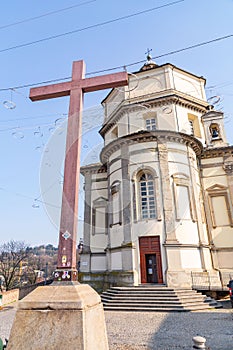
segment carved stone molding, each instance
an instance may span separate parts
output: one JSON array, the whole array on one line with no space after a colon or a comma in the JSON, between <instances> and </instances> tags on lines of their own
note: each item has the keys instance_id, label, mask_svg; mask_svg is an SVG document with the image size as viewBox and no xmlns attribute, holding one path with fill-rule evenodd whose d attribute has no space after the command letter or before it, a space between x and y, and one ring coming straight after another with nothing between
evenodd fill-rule
<instances>
[{"instance_id":1,"label":"carved stone molding","mask_svg":"<svg viewBox=\"0 0 233 350\"><path fill-rule=\"evenodd\" d=\"M103 164L105 164L113 153L121 148L124 144L128 144L128 145L137 143L150 142L155 142L159 141L161 143L166 142L164 143L171 142L183 144L192 148L195 152L197 156L201 155L203 148L201 142L191 136L187 135L187 134L164 130L148 131L143 130L136 133L124 136L113 141L104 147L101 152L100 157Z\"/></svg>"},{"instance_id":2,"label":"carved stone molding","mask_svg":"<svg viewBox=\"0 0 233 350\"><path fill-rule=\"evenodd\" d=\"M205 113L208 103L204 101L197 99L192 96L190 99L188 94L180 92L176 90L171 89L163 91L163 96L161 96L161 91L159 97L157 93L148 94L134 98L128 99L120 103L109 116L105 121L102 127L99 132L103 136L122 118L125 113L131 113L136 111L142 109L141 105L146 104L150 110L150 108L160 107L173 104L188 108L196 112Z\"/></svg>"},{"instance_id":3,"label":"carved stone molding","mask_svg":"<svg viewBox=\"0 0 233 350\"><path fill-rule=\"evenodd\" d=\"M203 159L219 157L223 156L224 157L229 157L233 156L233 146L229 146L225 147L222 147L210 149L204 149L203 154L202 152L202 157Z\"/></svg>"},{"instance_id":4,"label":"carved stone molding","mask_svg":"<svg viewBox=\"0 0 233 350\"><path fill-rule=\"evenodd\" d=\"M227 175L232 175L233 173L233 162L229 163L225 163L223 166L223 168Z\"/></svg>"},{"instance_id":5,"label":"carved stone molding","mask_svg":"<svg viewBox=\"0 0 233 350\"><path fill-rule=\"evenodd\" d=\"M85 176L85 175L90 174L95 174L106 173L107 171L106 167L104 167L106 166L100 163L95 163L97 164L91 164L86 166L82 166L80 169L81 174Z\"/></svg>"}]
</instances>

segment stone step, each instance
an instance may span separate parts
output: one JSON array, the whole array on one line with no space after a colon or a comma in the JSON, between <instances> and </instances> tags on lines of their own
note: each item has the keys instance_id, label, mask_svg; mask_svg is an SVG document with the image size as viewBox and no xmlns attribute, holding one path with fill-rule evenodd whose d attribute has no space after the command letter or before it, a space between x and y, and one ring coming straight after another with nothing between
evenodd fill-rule
<instances>
[{"instance_id":1,"label":"stone step","mask_svg":"<svg viewBox=\"0 0 233 350\"><path fill-rule=\"evenodd\" d=\"M217 303L216 301L200 300L191 300L187 301L173 300L175 301L167 300L162 301L160 300L143 300L137 301L139 300L125 299L115 299L111 300L103 298L102 297L102 302L105 304L112 304L116 303L120 305L130 303L130 304L139 305L143 304L152 305L158 304L159 305L178 305L197 304L201 304L205 303L209 304L213 304Z\"/></svg>"},{"instance_id":2,"label":"stone step","mask_svg":"<svg viewBox=\"0 0 233 350\"><path fill-rule=\"evenodd\" d=\"M193 294L188 295L184 294L168 294L168 295L161 293L162 294L152 293L148 294L142 293L113 293L110 291L106 292L104 292L103 291L102 296L108 296L112 298L116 298L120 297L124 298L136 298L140 299L142 298L155 299L153 298L162 299L178 299L176 298L183 299L189 299L191 295L193 299L194 298L203 298L207 297L202 295L203 294Z\"/></svg>"},{"instance_id":3,"label":"stone step","mask_svg":"<svg viewBox=\"0 0 233 350\"><path fill-rule=\"evenodd\" d=\"M168 294L166 295L175 294L188 294L186 295L197 293L197 292L190 289L189 290L173 289L165 289L167 290L159 289L154 289L148 288L147 290L140 288L136 289L136 288L131 289L129 288L120 289L118 288L112 288L108 289L108 291L114 294L122 293L120 294L134 294L132 293L139 294L143 293L146 294Z\"/></svg>"},{"instance_id":4,"label":"stone step","mask_svg":"<svg viewBox=\"0 0 233 350\"><path fill-rule=\"evenodd\" d=\"M103 303L104 307L104 309L116 309L120 310L127 309L136 310L141 309L145 310L156 309L154 308L159 309L165 311L172 309L177 310L191 310L199 309L197 310L203 309L207 309L212 308L215 306L208 303L197 303L177 304L163 304L165 305L153 303L155 304L148 304L142 303L138 304L128 303L121 303L123 304L115 303L107 304Z\"/></svg>"},{"instance_id":5,"label":"stone step","mask_svg":"<svg viewBox=\"0 0 233 350\"><path fill-rule=\"evenodd\" d=\"M179 288L161 287L151 286L149 287L136 286L134 287L111 287L107 290L109 291L109 290L117 292L131 292L129 291L138 292L145 292L143 293L152 292L163 292L161 293L172 292L193 293L197 293L197 291L189 288Z\"/></svg>"},{"instance_id":6,"label":"stone step","mask_svg":"<svg viewBox=\"0 0 233 350\"><path fill-rule=\"evenodd\" d=\"M156 306L146 307L138 305L137 307L129 306L130 305L125 306L121 306L105 305L104 308L105 311L109 310L110 311L127 311L129 312L133 311L150 312L185 312L201 310L210 309L210 305L204 305L204 306L200 304L201 305L188 305L185 307L166 307Z\"/></svg>"},{"instance_id":7,"label":"stone step","mask_svg":"<svg viewBox=\"0 0 233 350\"><path fill-rule=\"evenodd\" d=\"M174 289L163 286L145 287L138 286L136 287L112 287L101 295L102 302L105 310L146 311L189 311L220 307L221 305L209 297L190 289Z\"/></svg>"},{"instance_id":8,"label":"stone step","mask_svg":"<svg viewBox=\"0 0 233 350\"><path fill-rule=\"evenodd\" d=\"M184 299L177 298L175 299L165 299L167 298L161 299L154 298L152 299L144 298L139 299L135 298L136 299L130 298L114 298L102 296L102 301L109 302L115 302L113 301L120 302L132 302L136 303L143 302L151 303L155 302L160 303L179 303L184 304L196 302L202 303L204 303L202 302L214 304L212 303L219 303L215 300L207 297L200 298Z\"/></svg>"},{"instance_id":9,"label":"stone step","mask_svg":"<svg viewBox=\"0 0 233 350\"><path fill-rule=\"evenodd\" d=\"M103 297L102 298L102 302L105 303L128 303L126 302L137 304L141 303L145 303L150 305L155 304L180 304L182 305L190 303L197 303L197 302L201 303L205 302L205 299L186 300L185 301L183 300L178 299L174 300L164 299L165 300L149 299L151 300L145 299L129 299L123 298L111 299Z\"/></svg>"}]
</instances>

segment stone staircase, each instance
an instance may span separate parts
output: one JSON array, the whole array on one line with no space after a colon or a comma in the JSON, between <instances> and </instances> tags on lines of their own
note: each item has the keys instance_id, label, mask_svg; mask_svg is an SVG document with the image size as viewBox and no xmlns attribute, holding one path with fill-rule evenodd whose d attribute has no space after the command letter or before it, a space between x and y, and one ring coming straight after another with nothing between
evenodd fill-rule
<instances>
[{"instance_id":1,"label":"stone staircase","mask_svg":"<svg viewBox=\"0 0 233 350\"><path fill-rule=\"evenodd\" d=\"M105 310L128 311L150 311L165 312L172 311L172 312L201 310L213 308L219 308L223 306L213 299L191 289L175 289L160 285L146 286L128 287L113 287L109 289L101 294L101 299Z\"/></svg>"}]
</instances>

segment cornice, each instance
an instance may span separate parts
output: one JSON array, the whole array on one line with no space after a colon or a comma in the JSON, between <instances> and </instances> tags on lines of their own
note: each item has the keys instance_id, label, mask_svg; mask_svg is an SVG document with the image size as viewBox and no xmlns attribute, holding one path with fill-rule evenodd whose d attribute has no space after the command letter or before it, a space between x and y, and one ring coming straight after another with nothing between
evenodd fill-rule
<instances>
[{"instance_id":1,"label":"cornice","mask_svg":"<svg viewBox=\"0 0 233 350\"><path fill-rule=\"evenodd\" d=\"M113 141L104 147L101 152L100 157L103 164L107 163L109 158L115 151L119 150L122 146L126 144L128 145L137 143L148 142L174 142L187 145L192 148L195 152L198 157L202 154L203 147L200 141L189 135L181 133L165 130L147 131L143 130L136 133L124 136Z\"/></svg>"},{"instance_id":2,"label":"cornice","mask_svg":"<svg viewBox=\"0 0 233 350\"><path fill-rule=\"evenodd\" d=\"M223 147L207 149L204 148L203 152L201 156L202 159L212 158L216 157L227 156L233 155L233 146L225 146L227 147Z\"/></svg>"},{"instance_id":3,"label":"cornice","mask_svg":"<svg viewBox=\"0 0 233 350\"><path fill-rule=\"evenodd\" d=\"M97 164L92 164L80 167L80 173L85 176L85 175L90 174L95 174L106 173L107 171L106 166L101 163L95 163Z\"/></svg>"},{"instance_id":4,"label":"cornice","mask_svg":"<svg viewBox=\"0 0 233 350\"><path fill-rule=\"evenodd\" d=\"M232 247L216 247L215 246L211 247L211 250L214 251L219 252L223 251L227 251L232 252Z\"/></svg>"},{"instance_id":5,"label":"cornice","mask_svg":"<svg viewBox=\"0 0 233 350\"><path fill-rule=\"evenodd\" d=\"M122 117L125 113L129 113L137 111L138 109L142 109L141 104L146 104L149 112L150 108L160 107L172 104L179 105L184 107L189 108L194 111L202 113L206 113L206 109L209 104L205 101L203 101L192 96L181 92L176 90L171 89L149 94L148 94L129 99L122 102L119 105L105 121L102 127L99 132L103 138L105 133L109 131ZM160 96L162 92L163 96Z\"/></svg>"}]
</instances>

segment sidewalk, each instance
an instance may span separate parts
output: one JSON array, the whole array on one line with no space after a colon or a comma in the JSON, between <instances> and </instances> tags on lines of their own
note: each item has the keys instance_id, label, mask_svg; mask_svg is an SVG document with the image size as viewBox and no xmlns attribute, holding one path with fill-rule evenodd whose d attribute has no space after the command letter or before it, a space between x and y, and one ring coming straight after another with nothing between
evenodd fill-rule
<instances>
[{"instance_id":1,"label":"sidewalk","mask_svg":"<svg viewBox=\"0 0 233 350\"><path fill-rule=\"evenodd\" d=\"M175 350L179 349L186 350L191 350L193 345L192 340L192 336L201 335L207 339L206 345L212 350L233 350L233 309L230 308L230 302L223 301L224 309L219 309L182 313L148 313L133 312L105 312L109 343L110 350Z\"/></svg>"},{"instance_id":2,"label":"sidewalk","mask_svg":"<svg viewBox=\"0 0 233 350\"><path fill-rule=\"evenodd\" d=\"M130 312L118 312L106 311L105 314L109 343L109 350L191 350L193 345L192 341L192 337L196 335L204 336L207 340L207 344L211 350L233 350L233 310L230 306L230 301L223 301L223 309L219 309L204 311L178 313ZM15 313L15 306L11 305L0 312L0 336L2 339L9 338L9 335Z\"/></svg>"}]
</instances>

